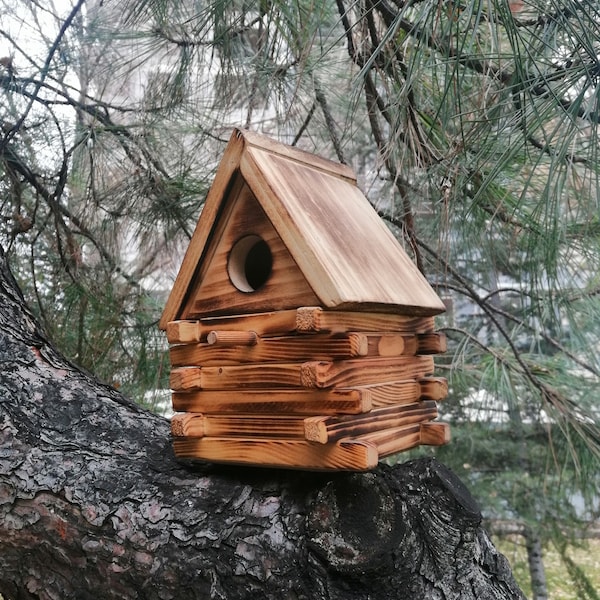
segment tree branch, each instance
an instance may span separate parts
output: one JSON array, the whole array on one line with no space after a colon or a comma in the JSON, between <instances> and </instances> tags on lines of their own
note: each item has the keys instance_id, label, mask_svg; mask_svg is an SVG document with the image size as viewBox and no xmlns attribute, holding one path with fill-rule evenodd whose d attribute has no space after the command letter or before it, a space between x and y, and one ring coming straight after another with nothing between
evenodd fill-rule
<instances>
[{"instance_id":1,"label":"tree branch","mask_svg":"<svg viewBox=\"0 0 600 600\"><path fill-rule=\"evenodd\" d=\"M565 397L536 376L529 365L519 351L511 337L496 316L495 312L487 302L483 302L477 293L466 281L458 271L440 257L422 240L417 239L417 243L429 254L434 257L443 264L445 272L451 274L461 285L470 298L484 311L498 332L503 337L522 372L525 377L539 393L542 400L552 407L556 409L564 416L569 415L572 422L576 423L581 420L582 410L575 402ZM588 435L586 440L596 444L593 436Z\"/></svg>"},{"instance_id":2,"label":"tree branch","mask_svg":"<svg viewBox=\"0 0 600 600\"><path fill-rule=\"evenodd\" d=\"M41 75L29 102L25 109L18 120L11 129L4 136L0 144L0 148L8 144L21 127L27 118L33 106L41 88L48 74L51 62L64 36L84 4L85 0L77 0L70 13L64 21L54 42L50 48L41 71Z\"/></svg>"},{"instance_id":3,"label":"tree branch","mask_svg":"<svg viewBox=\"0 0 600 600\"><path fill-rule=\"evenodd\" d=\"M321 88L319 80L314 75L314 88L316 101L320 107L323 113L328 133L333 145L339 162L343 164L347 164L344 155L338 134L336 125L328 106L327 100L324 93Z\"/></svg>"}]
</instances>

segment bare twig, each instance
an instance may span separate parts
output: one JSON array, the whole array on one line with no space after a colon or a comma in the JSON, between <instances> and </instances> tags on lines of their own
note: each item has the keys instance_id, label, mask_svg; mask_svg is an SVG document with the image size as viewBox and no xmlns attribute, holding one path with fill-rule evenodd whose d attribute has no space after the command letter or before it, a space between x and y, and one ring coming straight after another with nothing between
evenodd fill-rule
<instances>
[{"instance_id":1,"label":"bare twig","mask_svg":"<svg viewBox=\"0 0 600 600\"><path fill-rule=\"evenodd\" d=\"M64 21L54 42L50 48L43 66L41 72L40 78L36 84L35 89L28 104L17 121L13 126L5 135L0 145L6 145L20 129L27 118L32 108L49 71L50 65L56 52L57 52L62 40L72 23L84 4L85 0L78 0L67 17Z\"/></svg>"},{"instance_id":2,"label":"bare twig","mask_svg":"<svg viewBox=\"0 0 600 600\"><path fill-rule=\"evenodd\" d=\"M341 145L339 137L337 133L337 127L328 106L327 100L323 91L317 78L315 76L314 81L315 98L321 109L325 118L325 121L329 136L333 144L339 162L347 165Z\"/></svg>"}]
</instances>

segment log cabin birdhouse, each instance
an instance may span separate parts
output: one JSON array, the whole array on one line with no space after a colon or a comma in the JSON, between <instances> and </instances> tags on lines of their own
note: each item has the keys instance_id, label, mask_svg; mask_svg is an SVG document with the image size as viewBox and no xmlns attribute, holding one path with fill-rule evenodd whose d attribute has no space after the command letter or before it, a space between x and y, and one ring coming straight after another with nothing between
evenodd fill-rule
<instances>
[{"instance_id":1,"label":"log cabin birdhouse","mask_svg":"<svg viewBox=\"0 0 600 600\"><path fill-rule=\"evenodd\" d=\"M446 380L433 376L433 354L445 351L445 336L434 331L434 315L445 311L441 301L356 185L354 173L346 167L247 131L235 130L225 151L160 322L170 344L172 400L176 413L171 424L176 456L215 462L321 470L366 470L375 467L380 458L423 444L440 445L449 441L448 425L436 422L436 402L447 396Z\"/></svg>"}]
</instances>

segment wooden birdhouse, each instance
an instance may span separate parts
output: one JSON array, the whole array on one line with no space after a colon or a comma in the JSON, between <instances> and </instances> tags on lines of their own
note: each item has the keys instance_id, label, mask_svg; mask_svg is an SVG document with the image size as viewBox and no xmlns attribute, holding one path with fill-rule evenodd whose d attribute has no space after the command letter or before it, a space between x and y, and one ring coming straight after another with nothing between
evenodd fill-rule
<instances>
[{"instance_id":1,"label":"wooden birdhouse","mask_svg":"<svg viewBox=\"0 0 600 600\"><path fill-rule=\"evenodd\" d=\"M447 381L433 376L433 354L445 351L445 336L434 331L434 315L443 312L445 307L356 185L351 169L247 131L235 130L224 154L159 325L167 331L172 367L170 382L175 414L171 423L176 456L216 462L322 470L365 470L375 467L380 458L422 444L439 445L449 441L448 425L436 422L436 402L447 396Z\"/></svg>"}]
</instances>

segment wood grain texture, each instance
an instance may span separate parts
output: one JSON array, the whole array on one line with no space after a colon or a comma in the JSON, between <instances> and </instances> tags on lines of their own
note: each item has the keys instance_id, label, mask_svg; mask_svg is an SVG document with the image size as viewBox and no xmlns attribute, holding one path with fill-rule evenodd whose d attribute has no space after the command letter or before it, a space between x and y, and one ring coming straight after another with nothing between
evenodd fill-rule
<instances>
[{"instance_id":1,"label":"wood grain texture","mask_svg":"<svg viewBox=\"0 0 600 600\"><path fill-rule=\"evenodd\" d=\"M207 343L211 345L234 347L237 346L253 346L257 344L259 340L259 336L253 331L223 331L213 330L208 333L207 338Z\"/></svg>"},{"instance_id":2,"label":"wood grain texture","mask_svg":"<svg viewBox=\"0 0 600 600\"><path fill-rule=\"evenodd\" d=\"M329 331L333 332L344 331L391 332L407 333L411 334L432 332L434 328L434 319L430 317L418 317L401 314L394 314L371 312L367 311L361 312L357 311L325 310L321 307L299 307L297 312L295 329L299 332L310 332Z\"/></svg>"},{"instance_id":3,"label":"wood grain texture","mask_svg":"<svg viewBox=\"0 0 600 600\"><path fill-rule=\"evenodd\" d=\"M435 446L444 445L450 442L451 436L449 424L437 422L435 423L421 423L421 444Z\"/></svg>"},{"instance_id":4,"label":"wood grain texture","mask_svg":"<svg viewBox=\"0 0 600 600\"><path fill-rule=\"evenodd\" d=\"M194 320L181 320L168 323L166 331L169 343L174 344L192 343L206 341L208 335L212 330L225 331L253 331L260 337L276 336L289 333L350 332L377 332L415 334L426 334L434 331L434 319L430 317L413 317L395 314L365 312L327 311L315 306L287 310L241 315L229 315L205 317Z\"/></svg>"},{"instance_id":5,"label":"wood grain texture","mask_svg":"<svg viewBox=\"0 0 600 600\"><path fill-rule=\"evenodd\" d=\"M185 320L167 322L166 332L167 341L171 344L183 344L200 342L202 338L202 333L198 321Z\"/></svg>"},{"instance_id":6,"label":"wood grain texture","mask_svg":"<svg viewBox=\"0 0 600 600\"><path fill-rule=\"evenodd\" d=\"M304 433L307 440L323 443L330 443L343 438L352 438L362 435L432 420L436 418L438 414L435 402L431 401L423 401L410 404L389 406L384 408L375 409L363 415L341 416L318 416L306 418L304 422Z\"/></svg>"},{"instance_id":7,"label":"wood grain texture","mask_svg":"<svg viewBox=\"0 0 600 600\"><path fill-rule=\"evenodd\" d=\"M171 422L171 431L174 437L202 437L267 438L281 438L304 439L305 433L304 417L276 415L210 415L195 413L187 413L174 416Z\"/></svg>"},{"instance_id":8,"label":"wood grain texture","mask_svg":"<svg viewBox=\"0 0 600 600\"><path fill-rule=\"evenodd\" d=\"M287 336L264 338L253 336L236 335L234 339L220 343L210 343L210 337L206 343L179 345L170 347L170 360L172 366L200 366L231 365L248 363L291 362L314 360L334 361L362 357L381 357L385 358L402 356L407 348L412 355L412 337L405 343L405 336L397 334L366 334L357 332L342 334L323 334ZM223 332L224 337L229 332Z\"/></svg>"},{"instance_id":9,"label":"wood grain texture","mask_svg":"<svg viewBox=\"0 0 600 600\"><path fill-rule=\"evenodd\" d=\"M170 422L172 436L177 437L193 436L196 437L204 437L205 434L202 414L192 413L188 413L184 414L174 414Z\"/></svg>"},{"instance_id":10,"label":"wood grain texture","mask_svg":"<svg viewBox=\"0 0 600 600\"><path fill-rule=\"evenodd\" d=\"M417 348L416 353L421 354L440 354L447 351L447 339L444 333L440 332L430 332L428 333L422 333L417 335Z\"/></svg>"},{"instance_id":11,"label":"wood grain texture","mask_svg":"<svg viewBox=\"0 0 600 600\"><path fill-rule=\"evenodd\" d=\"M377 409L363 415L325 416L304 417L274 414L261 415L257 414L219 414L187 413L174 415L171 421L171 431L173 436L182 437L275 438L305 439L323 444L334 442L343 438L353 439L368 434L433 420L438 416L435 402L429 401Z\"/></svg>"},{"instance_id":12,"label":"wood grain texture","mask_svg":"<svg viewBox=\"0 0 600 600\"><path fill-rule=\"evenodd\" d=\"M171 369L169 380L169 386L172 391L188 391L201 389L202 385L202 375L200 367L183 367Z\"/></svg>"},{"instance_id":13,"label":"wood grain texture","mask_svg":"<svg viewBox=\"0 0 600 600\"><path fill-rule=\"evenodd\" d=\"M433 315L445 311L444 305L358 188L346 180L310 166L301 166L292 160L252 146L241 156L240 165L242 174L257 197L261 199L262 206L324 307L376 306L384 311L397 310L400 306L402 313L415 315Z\"/></svg>"},{"instance_id":14,"label":"wood grain texture","mask_svg":"<svg viewBox=\"0 0 600 600\"><path fill-rule=\"evenodd\" d=\"M351 441L325 445L301 440L253 439L217 438L205 437L203 438L174 438L173 443L175 453L178 458L199 459L210 462L268 466L325 471L329 470L364 471L374 468L377 464L379 458L376 445L367 441Z\"/></svg>"},{"instance_id":15,"label":"wood grain texture","mask_svg":"<svg viewBox=\"0 0 600 600\"><path fill-rule=\"evenodd\" d=\"M182 345L171 347L170 358L172 366L192 366L231 365L247 363L292 362L311 360L338 360L368 355L369 351L377 352L376 343L371 349L366 335L357 333L332 336L327 334L321 335L288 336L258 339L255 345L233 347L209 344Z\"/></svg>"},{"instance_id":16,"label":"wood grain texture","mask_svg":"<svg viewBox=\"0 0 600 600\"><path fill-rule=\"evenodd\" d=\"M419 383L421 391L421 397L424 399L439 401L445 399L448 395L448 383L445 378L437 377L432 377L430 378L424 378L419 380Z\"/></svg>"},{"instance_id":17,"label":"wood grain texture","mask_svg":"<svg viewBox=\"0 0 600 600\"><path fill-rule=\"evenodd\" d=\"M447 381L441 378L425 378L418 381L413 379L346 388L317 389L313 388L253 388L222 390L176 391L172 393L173 410L187 412L224 413L222 412L291 413L308 415L323 414L357 414L381 407L398 404L409 404L420 400L442 400L447 394ZM178 389L194 390L196 380L200 386L200 372L192 368L192 373L186 377Z\"/></svg>"},{"instance_id":18,"label":"wood grain texture","mask_svg":"<svg viewBox=\"0 0 600 600\"><path fill-rule=\"evenodd\" d=\"M189 367L172 368L170 381L171 389L178 391L197 389L236 389L252 387L303 387L307 388L346 387L385 383L410 379L420 379L433 373L433 359L427 356L347 360L334 362L322 361L310 361L302 363L271 363L227 366Z\"/></svg>"},{"instance_id":19,"label":"wood grain texture","mask_svg":"<svg viewBox=\"0 0 600 600\"><path fill-rule=\"evenodd\" d=\"M212 185L207 195L201 215L184 256L183 261L164 309L159 324L160 329L164 330L169 322L181 318L181 309L185 302L199 264L219 212L222 199L230 192L244 147L243 138L234 131L222 157Z\"/></svg>"},{"instance_id":20,"label":"wood grain texture","mask_svg":"<svg viewBox=\"0 0 600 600\"><path fill-rule=\"evenodd\" d=\"M199 274L192 284L188 300L181 313L181 317L187 319L209 314L253 313L258 311L281 310L319 303L317 297L293 258L247 185L243 184L237 196L233 197L225 204L224 212L220 217L199 267ZM240 291L231 281L228 271L228 262L235 242L248 235L257 235L268 245L272 259L270 274L263 285L251 292Z\"/></svg>"},{"instance_id":21,"label":"wood grain texture","mask_svg":"<svg viewBox=\"0 0 600 600\"><path fill-rule=\"evenodd\" d=\"M358 387L355 389L363 389L370 392L373 408L381 407L398 404L409 404L415 402L420 399L422 394L420 384L414 379L409 379L391 382Z\"/></svg>"},{"instance_id":22,"label":"wood grain texture","mask_svg":"<svg viewBox=\"0 0 600 600\"><path fill-rule=\"evenodd\" d=\"M359 389L333 389L329 390L272 388L268 389L222 390L209 390L186 392L174 392L172 398L174 411L213 413L270 413L307 415L322 414L356 414L369 411L373 407L372 397L375 393L371 390Z\"/></svg>"},{"instance_id":23,"label":"wood grain texture","mask_svg":"<svg viewBox=\"0 0 600 600\"><path fill-rule=\"evenodd\" d=\"M296 309L291 310L273 311L261 313L242 315L204 317L199 319L174 321L168 324L166 332L169 343L174 344L206 341L208 335L212 330L227 331L233 331L240 330L253 331L260 337L284 334L294 332L296 328Z\"/></svg>"},{"instance_id":24,"label":"wood grain texture","mask_svg":"<svg viewBox=\"0 0 600 600\"><path fill-rule=\"evenodd\" d=\"M356 441L361 441L375 445L380 458L417 447L421 442L421 425L417 423L383 430L370 433L355 438Z\"/></svg>"},{"instance_id":25,"label":"wood grain texture","mask_svg":"<svg viewBox=\"0 0 600 600\"><path fill-rule=\"evenodd\" d=\"M160 326L163 330L170 321L206 313L283 309L295 304L291 297L309 292L314 299L296 302L296 306L313 304L334 308L371 308L384 312L401 312L413 315L434 315L444 311L444 305L358 188L347 168L316 157L311 159L291 148L285 149L270 139L236 130L225 152L161 319ZM219 268L235 240L234 232L241 236L244 231L266 237L276 260L271 281L286 281L285 262L296 267L288 269L293 278L287 282L288 298L275 286L264 285L266 294L255 293L243 303L241 292L228 290L228 282ZM237 207L238 201L245 202L249 195L238 190L247 183L260 205L259 220L246 225L258 213ZM252 231L255 225L266 229Z\"/></svg>"},{"instance_id":26,"label":"wood grain texture","mask_svg":"<svg viewBox=\"0 0 600 600\"><path fill-rule=\"evenodd\" d=\"M356 184L356 176L352 169L346 165L326 159L312 153L307 152L295 146L290 146L283 144L263 135L247 130L243 130L242 134L247 145L256 147L260 149L267 150L271 153L290 159L294 161L348 180L351 184Z\"/></svg>"},{"instance_id":27,"label":"wood grain texture","mask_svg":"<svg viewBox=\"0 0 600 600\"><path fill-rule=\"evenodd\" d=\"M333 362L316 361L304 363L301 369L301 384L306 387L313 387L322 388L332 386L345 387L349 386L391 382L404 379L421 378L433 372L433 359L429 357L416 357L383 358L379 359L361 359Z\"/></svg>"}]
</instances>

